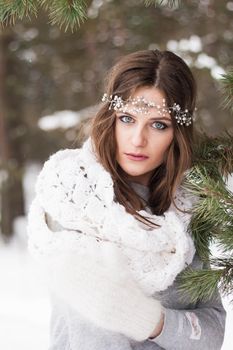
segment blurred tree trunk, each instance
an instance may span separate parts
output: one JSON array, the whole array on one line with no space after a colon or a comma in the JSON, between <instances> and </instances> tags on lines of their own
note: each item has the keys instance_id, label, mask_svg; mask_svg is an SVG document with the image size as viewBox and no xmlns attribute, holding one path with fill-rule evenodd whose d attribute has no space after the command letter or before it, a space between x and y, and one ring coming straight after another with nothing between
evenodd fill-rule
<instances>
[{"instance_id":1,"label":"blurred tree trunk","mask_svg":"<svg viewBox=\"0 0 233 350\"><path fill-rule=\"evenodd\" d=\"M9 42L12 38L12 33L10 30L0 31L0 170L1 168L0 178L0 229L5 238L9 238L13 232L13 219L17 216L23 214L23 202L22 179L21 173L17 168L13 153L12 152L12 145L10 145L10 136L8 128L8 119L7 121L8 111L9 95L7 89L7 71L8 63L7 50ZM12 90L10 95L13 96Z\"/></svg>"},{"instance_id":2,"label":"blurred tree trunk","mask_svg":"<svg viewBox=\"0 0 233 350\"><path fill-rule=\"evenodd\" d=\"M7 139L6 127L5 124L6 115L5 96L5 89L6 71L6 67L4 53L4 35L1 31L0 34L0 152L1 162L3 166L6 164L9 158L9 143Z\"/></svg>"},{"instance_id":3,"label":"blurred tree trunk","mask_svg":"<svg viewBox=\"0 0 233 350\"><path fill-rule=\"evenodd\" d=\"M6 83L6 64L5 49L4 51L6 32L1 31L0 36L0 150L1 172L1 208L0 206L1 212L1 232L9 233L11 224L10 221L10 203L6 188L8 187L7 184L9 177L7 180L8 173L7 171L9 159L9 142L7 137L6 122L6 95L5 91Z\"/></svg>"}]
</instances>

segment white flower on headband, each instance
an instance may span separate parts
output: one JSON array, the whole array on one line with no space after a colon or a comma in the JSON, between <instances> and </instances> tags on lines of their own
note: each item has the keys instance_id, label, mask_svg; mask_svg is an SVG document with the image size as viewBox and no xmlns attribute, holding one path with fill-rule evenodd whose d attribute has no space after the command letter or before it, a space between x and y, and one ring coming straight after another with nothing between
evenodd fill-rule
<instances>
[{"instance_id":1,"label":"white flower on headband","mask_svg":"<svg viewBox=\"0 0 233 350\"><path fill-rule=\"evenodd\" d=\"M102 98L102 102L109 102L109 110L113 109L119 111L126 112L126 110L130 110L133 112L148 114L149 112L149 108L157 108L159 115L165 116L168 112L169 114L173 113L176 120L178 124L188 126L192 123L192 117L188 110L189 109L182 110L179 104L174 103L172 107L167 107L165 99L163 99L162 106L152 101L148 101L142 96L135 98L131 98L131 97L127 100L123 100L121 96L115 95L108 95L105 92Z\"/></svg>"}]
</instances>

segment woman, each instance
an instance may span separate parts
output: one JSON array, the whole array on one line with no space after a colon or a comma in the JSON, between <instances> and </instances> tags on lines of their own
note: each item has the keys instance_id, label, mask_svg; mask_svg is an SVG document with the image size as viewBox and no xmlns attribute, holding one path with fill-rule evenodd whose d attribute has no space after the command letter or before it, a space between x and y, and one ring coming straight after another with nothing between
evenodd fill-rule
<instances>
[{"instance_id":1,"label":"woman","mask_svg":"<svg viewBox=\"0 0 233 350\"><path fill-rule=\"evenodd\" d=\"M188 265L195 269L203 268L203 264L197 255L188 228L192 207L198 200L189 196L181 185L186 173L192 164L193 120L196 98L196 86L191 71L181 58L169 51L147 50L133 53L122 58L111 70L106 91L103 97L103 105L93 120L90 138L86 141L81 149L59 151L46 162L38 178L36 189L36 197L29 212L29 249L44 267L50 289L53 309L51 321L51 350L81 350L178 349L195 350L220 349L223 341L225 314L219 295L213 300L194 304L178 292L177 275Z\"/></svg>"}]
</instances>

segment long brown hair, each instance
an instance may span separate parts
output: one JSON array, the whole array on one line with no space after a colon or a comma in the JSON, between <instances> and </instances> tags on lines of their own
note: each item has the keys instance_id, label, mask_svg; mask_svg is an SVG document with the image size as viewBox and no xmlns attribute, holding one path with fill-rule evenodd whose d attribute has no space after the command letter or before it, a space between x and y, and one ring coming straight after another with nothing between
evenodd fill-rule
<instances>
[{"instance_id":1,"label":"long brown hair","mask_svg":"<svg viewBox=\"0 0 233 350\"><path fill-rule=\"evenodd\" d=\"M123 57L118 62L111 70L107 78L107 86L105 92L109 95L117 95L125 99L129 98L135 91L138 87L156 87L164 93L166 99L167 105L179 104L182 109L188 109L191 114L194 112L196 100L196 83L191 71L184 61L178 56L170 51L148 50L133 53ZM192 164L193 156L193 125L186 126L178 124L173 115L172 120L174 132L174 138L166 153L164 161L160 166L155 169L149 184L150 194L148 204L153 214L162 215L171 205L177 187L181 184L184 173ZM109 104L105 102L93 120L91 131L91 137L96 153L98 159L104 167L111 175L114 182L115 200L122 204L128 212L138 217L137 210L143 209L144 205L142 199L133 190L124 173L119 166L116 160L115 117L115 110L109 110Z\"/></svg>"}]
</instances>

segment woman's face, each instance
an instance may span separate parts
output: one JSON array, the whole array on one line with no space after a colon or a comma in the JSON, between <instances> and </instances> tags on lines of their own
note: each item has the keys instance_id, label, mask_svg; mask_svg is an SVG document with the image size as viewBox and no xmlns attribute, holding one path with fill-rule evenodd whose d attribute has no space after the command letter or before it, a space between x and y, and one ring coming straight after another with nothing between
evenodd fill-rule
<instances>
[{"instance_id":1,"label":"woman's face","mask_svg":"<svg viewBox=\"0 0 233 350\"><path fill-rule=\"evenodd\" d=\"M117 146L116 158L118 163L131 180L135 182L147 185L154 170L162 163L167 150L173 139L173 128L170 114L167 111L164 116L159 115L157 107L149 107L147 115L141 111L132 112L132 108L128 107L125 112L116 111L116 123L115 134ZM154 87L142 87L137 89L132 98L143 97L148 101L153 102L161 106L165 97L163 93L158 89Z\"/></svg>"}]
</instances>

